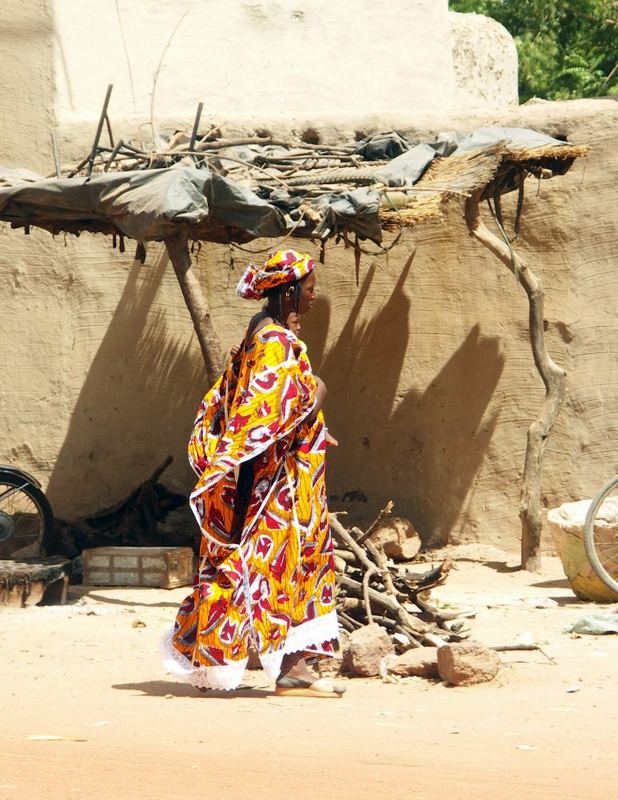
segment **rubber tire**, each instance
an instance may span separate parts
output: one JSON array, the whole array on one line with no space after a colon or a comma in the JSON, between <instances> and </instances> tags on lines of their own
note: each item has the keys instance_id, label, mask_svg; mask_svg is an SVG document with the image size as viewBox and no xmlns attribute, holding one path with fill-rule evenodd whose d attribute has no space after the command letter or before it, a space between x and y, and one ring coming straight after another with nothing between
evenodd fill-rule
<instances>
[{"instance_id":1,"label":"rubber tire","mask_svg":"<svg viewBox=\"0 0 618 800\"><path fill-rule=\"evenodd\" d=\"M41 555L48 555L48 546L52 538L54 531L54 516L52 508L46 496L42 490L30 482L25 476L21 477L13 472L7 472L0 469L0 484L3 484L16 487L23 487L20 491L31 499L37 508L42 522L42 530L41 545L42 551Z\"/></svg>"},{"instance_id":2,"label":"rubber tire","mask_svg":"<svg viewBox=\"0 0 618 800\"><path fill-rule=\"evenodd\" d=\"M599 509L606 498L614 488L618 487L618 476L614 476L600 491L594 498L589 506L584 525L584 542L585 550L593 570L603 583L610 589L618 594L618 581L614 576L610 575L601 563L597 554L594 538L594 521Z\"/></svg>"}]
</instances>

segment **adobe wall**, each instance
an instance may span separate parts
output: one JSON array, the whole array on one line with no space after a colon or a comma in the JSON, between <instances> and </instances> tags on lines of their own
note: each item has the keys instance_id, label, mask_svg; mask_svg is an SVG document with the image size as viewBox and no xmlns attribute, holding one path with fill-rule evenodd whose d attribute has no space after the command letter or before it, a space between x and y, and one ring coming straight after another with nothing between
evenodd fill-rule
<instances>
[{"instance_id":1,"label":"adobe wall","mask_svg":"<svg viewBox=\"0 0 618 800\"><path fill-rule=\"evenodd\" d=\"M519 530L517 508L526 431L544 395L528 347L526 298L510 273L468 237L456 202L444 224L432 223L407 233L389 256L363 257L357 286L352 252L330 245L320 275L321 299L303 325L314 366L330 387L326 409L332 431L342 444L330 457L329 486L333 508L347 508L356 519L367 519L389 498L433 541L478 539L514 548ZM1 401L5 428L0 459L23 464L47 480L50 494L61 516L88 512L119 499L171 452L177 459L167 478L176 489L188 490L192 479L184 460L184 446L193 415L205 386L198 348L172 270L156 259L157 246L150 246L146 266L112 250L107 238L86 236L65 241L34 230L29 237L2 229L0 257L8 281L3 284L5 383ZM593 152L566 176L540 184L529 181L518 248L543 278L545 289L549 352L569 371L569 397L547 449L543 493L546 506L589 495L616 469L618 396L616 282L612 279L617 230L611 202L616 178L613 102L600 100L526 106L493 121L534 127L592 145ZM233 297L234 286L249 254L228 247L208 246L198 255L198 267L225 347L237 341L254 306ZM449 120L452 127L475 127L488 119ZM268 246L261 242L246 246L251 249Z\"/></svg>"},{"instance_id":2,"label":"adobe wall","mask_svg":"<svg viewBox=\"0 0 618 800\"><path fill-rule=\"evenodd\" d=\"M113 83L115 108L148 118L154 79L156 75L155 112L191 118L199 101L203 101L208 113L250 117L265 108L273 118L308 112L356 112L360 109L393 110L402 104L423 108L452 107L454 87L447 0L415 0L394 5L386 0L314 0L310 3L294 0L145 0L120 0L103 10L100 0L54 0L58 46L56 51L57 109L58 119L72 122L98 116L106 84Z\"/></svg>"},{"instance_id":3,"label":"adobe wall","mask_svg":"<svg viewBox=\"0 0 618 800\"><path fill-rule=\"evenodd\" d=\"M329 386L327 409L330 427L342 444L330 457L329 488L333 508L347 508L355 519L368 519L391 497L431 541L479 539L515 549L519 530L517 508L526 431L544 395L529 352L526 296L507 270L467 236L457 202L445 221L409 231L386 257L363 256L357 285L352 253L330 244L320 274L321 299L303 327L314 364ZM185 444L197 404L205 388L199 349L172 270L151 244L145 266L132 261L133 248L121 255L101 236L55 237L34 229L29 236L0 226L2 392L0 459L34 471L44 482L60 517L95 511L122 498L170 453L176 458L165 479L171 487L188 492L192 478L185 461ZM285 136L310 124L322 138L349 139L356 133L392 129L419 135L489 124L520 124L593 145L593 152L565 177L528 187L518 247L544 279L549 352L569 370L569 397L547 450L543 491L546 506L589 495L617 468L618 328L615 319L617 284L613 279L617 227L612 201L616 179L616 103L598 100L531 104L511 110L437 113L436 107L361 114L352 109L319 113L228 115L223 131L248 132L263 127ZM92 120L72 123L58 109L57 20L48 3L16 1L25 38L11 60L13 95L1 94L0 162L47 171L51 162L48 133L54 119L60 124L63 152L82 154L92 136ZM233 297L234 286L249 255L235 248L203 247L197 263L225 347L238 340L253 306ZM23 69L39 94L19 97ZM172 117L159 119L162 131L179 123ZM268 248L268 242L255 242L248 249ZM120 123L116 135L123 135L129 124ZM186 97L183 113L193 114ZM29 43L32 29L40 41Z\"/></svg>"},{"instance_id":4,"label":"adobe wall","mask_svg":"<svg viewBox=\"0 0 618 800\"><path fill-rule=\"evenodd\" d=\"M532 360L528 335L528 308L525 294L508 270L468 236L462 217L462 205L454 202L444 222L428 224L408 233L386 257L363 256L357 285L352 252L330 245L319 279L322 298L304 324L314 366L330 388L327 406L329 426L342 445L330 458L330 489L333 505L364 521L391 498L399 512L412 517L424 537L434 542L480 540L514 548L519 534L518 505L527 429L539 409L545 392ZM618 429L616 420L618 327L615 318L618 285L613 279L618 226L611 200L616 180L615 131L618 107L613 101L528 104L512 112L447 120L425 117L422 130L399 118L395 124L413 135L450 126L464 130L490 123L531 127L592 147L590 157L576 164L566 176L539 184L529 179L517 248L543 280L546 292L547 343L550 353L570 374L567 400L546 450L543 503L547 507L590 495L616 470ZM228 346L238 338L251 307L238 300L230 311L228 298L247 256L221 248L211 248L198 261ZM512 197L505 202L506 215L514 213Z\"/></svg>"},{"instance_id":5,"label":"adobe wall","mask_svg":"<svg viewBox=\"0 0 618 800\"><path fill-rule=\"evenodd\" d=\"M18 167L26 167L34 171L48 172L52 163L50 133L56 123L56 88L54 68L56 40L53 0L0 0L0 51L2 58L2 79L0 83L0 164Z\"/></svg>"},{"instance_id":6,"label":"adobe wall","mask_svg":"<svg viewBox=\"0 0 618 800\"><path fill-rule=\"evenodd\" d=\"M199 101L204 103L204 122L258 129L265 115L271 125L293 126L298 135L311 130L313 120L330 116L339 124L371 113L377 123L382 114L396 114L400 108L449 113L474 107L505 107L517 104L517 57L512 38L500 24L479 15L449 13L447 0L409 0L394 7L388 0L355 0L353 7L345 0L313 0L310 4L291 0L166 0L121 0L107 5L95 0L0 0L3 77L0 89L0 163L27 167L48 174L54 171L50 135L55 130L63 163L81 156L92 140L108 83L114 86L109 112L117 137L122 133L149 148L153 139L152 122L159 133L165 133L167 122L190 131Z\"/></svg>"}]
</instances>

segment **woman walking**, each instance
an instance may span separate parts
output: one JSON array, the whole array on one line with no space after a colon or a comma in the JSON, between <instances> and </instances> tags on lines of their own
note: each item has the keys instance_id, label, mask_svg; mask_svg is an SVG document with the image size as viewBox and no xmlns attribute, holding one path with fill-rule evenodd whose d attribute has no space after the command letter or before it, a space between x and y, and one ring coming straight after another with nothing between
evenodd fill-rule
<instances>
[{"instance_id":1,"label":"woman walking","mask_svg":"<svg viewBox=\"0 0 618 800\"><path fill-rule=\"evenodd\" d=\"M176 670L197 687L232 690L240 684L251 649L258 653L264 670L277 684L277 693L339 696L343 691L325 679L316 680L303 658L307 654L332 654L337 635L332 548L327 511L325 480L325 453L327 434L321 408L327 389L312 372L304 345L285 323L309 311L314 301L315 263L308 256L290 250L277 252L261 267L249 266L239 282L237 293L247 299L266 299L266 305L251 321L241 345L234 350L224 373L200 405L189 446L189 460L199 479L189 501L202 531L200 558L192 592L181 605L167 647Z\"/></svg>"}]
</instances>

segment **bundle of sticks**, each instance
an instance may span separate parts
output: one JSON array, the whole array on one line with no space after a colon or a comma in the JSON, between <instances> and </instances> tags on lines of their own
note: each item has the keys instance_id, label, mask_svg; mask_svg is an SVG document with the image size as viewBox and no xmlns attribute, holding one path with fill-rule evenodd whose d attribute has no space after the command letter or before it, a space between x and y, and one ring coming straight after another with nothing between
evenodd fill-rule
<instances>
[{"instance_id":1,"label":"bundle of sticks","mask_svg":"<svg viewBox=\"0 0 618 800\"><path fill-rule=\"evenodd\" d=\"M371 541L381 521L390 514L393 506L390 502L370 527L364 532L357 527L345 528L335 512L330 514L330 524L335 543L335 558L337 570L338 598L338 613L341 626L349 632L374 622L385 628L399 649L424 646L440 646L450 642L463 640L467 635L456 613L440 611L431 605L428 599L428 591L444 582L453 566L452 562L446 560L424 572L411 571L407 565L397 566L388 559L378 541Z\"/></svg>"},{"instance_id":2,"label":"bundle of sticks","mask_svg":"<svg viewBox=\"0 0 618 800\"><path fill-rule=\"evenodd\" d=\"M264 131L253 136L223 137L218 126L213 124L207 131L200 130L203 103L199 103L191 131L180 130L165 139L153 130L152 146L114 138L108 111L113 85L107 88L94 139L89 152L79 161L62 164L55 134L51 134L56 177L88 176L109 171L129 171L170 167L179 162L191 163L198 167L205 166L217 173L245 183L254 191L270 191L283 188L295 195L310 196L322 194L325 190L342 189L373 183L372 172L387 161L366 161L356 150L356 142L345 145L280 139ZM108 144L101 143L106 130ZM236 148L243 148L240 158Z\"/></svg>"}]
</instances>

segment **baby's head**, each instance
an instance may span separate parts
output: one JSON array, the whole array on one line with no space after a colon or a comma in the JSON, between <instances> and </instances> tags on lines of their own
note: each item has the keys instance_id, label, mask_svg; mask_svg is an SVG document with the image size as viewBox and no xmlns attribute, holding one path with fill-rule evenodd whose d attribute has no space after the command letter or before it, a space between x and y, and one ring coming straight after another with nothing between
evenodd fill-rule
<instances>
[{"instance_id":1,"label":"baby's head","mask_svg":"<svg viewBox=\"0 0 618 800\"><path fill-rule=\"evenodd\" d=\"M301 328L300 317L300 313L293 311L288 315L286 322L287 326L294 335L299 336Z\"/></svg>"}]
</instances>

